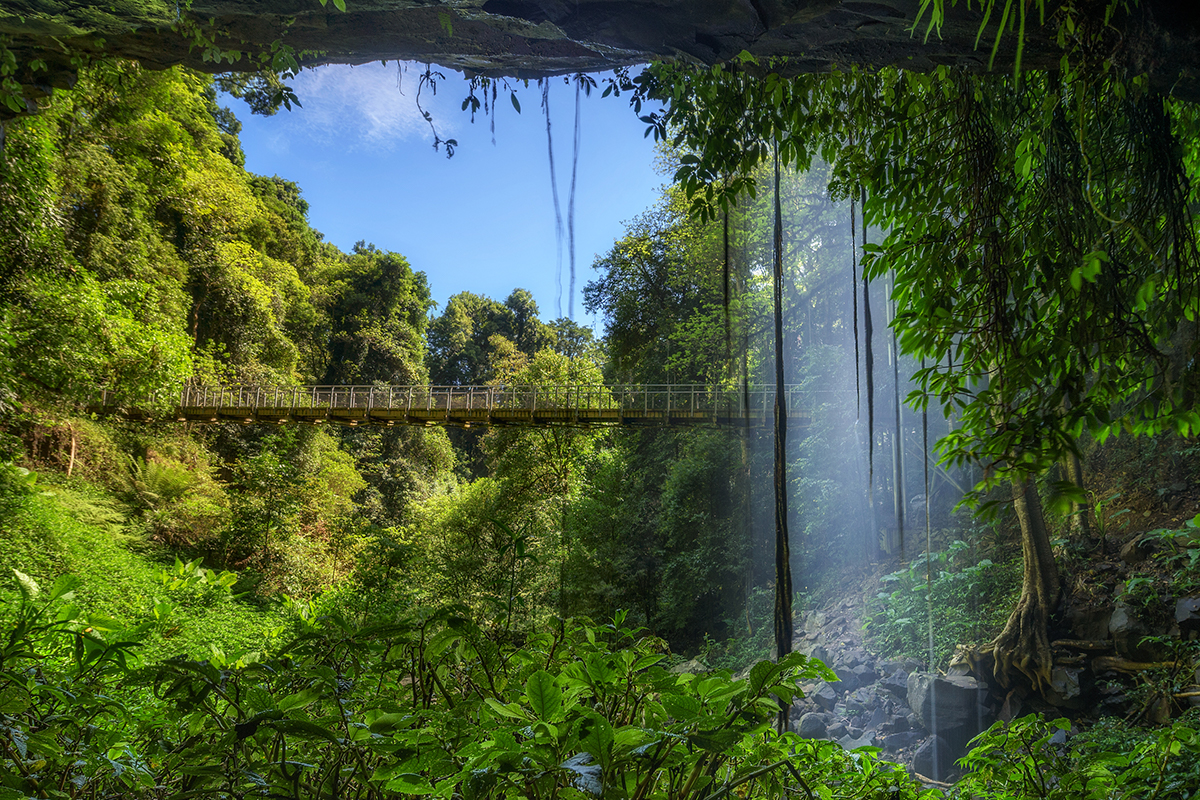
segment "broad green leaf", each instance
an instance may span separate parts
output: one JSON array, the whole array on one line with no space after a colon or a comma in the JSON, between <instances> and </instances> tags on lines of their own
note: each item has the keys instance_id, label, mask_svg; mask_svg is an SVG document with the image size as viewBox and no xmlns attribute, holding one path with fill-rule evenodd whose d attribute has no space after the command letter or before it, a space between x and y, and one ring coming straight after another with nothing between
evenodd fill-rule
<instances>
[{"instance_id":1,"label":"broad green leaf","mask_svg":"<svg viewBox=\"0 0 1200 800\"><path fill-rule=\"evenodd\" d=\"M493 698L489 697L485 697L484 702L490 709L503 716L514 719L523 720L527 720L526 716L520 709L520 707L514 704L504 704Z\"/></svg>"},{"instance_id":2,"label":"broad green leaf","mask_svg":"<svg viewBox=\"0 0 1200 800\"><path fill-rule=\"evenodd\" d=\"M401 713L385 713L377 717L370 723L369 728L372 733L381 733L391 731L401 727L407 727L406 723L410 723L414 718L411 714Z\"/></svg>"},{"instance_id":3,"label":"broad green leaf","mask_svg":"<svg viewBox=\"0 0 1200 800\"><path fill-rule=\"evenodd\" d=\"M555 719L562 709L562 698L561 691L555 683L554 677L545 670L540 670L529 677L526 686L526 693L531 708L538 719L549 722Z\"/></svg>"},{"instance_id":4,"label":"broad green leaf","mask_svg":"<svg viewBox=\"0 0 1200 800\"><path fill-rule=\"evenodd\" d=\"M58 577L55 581L50 592L49 601L61 599L70 599L70 594L83 583L76 575L65 574Z\"/></svg>"},{"instance_id":5,"label":"broad green leaf","mask_svg":"<svg viewBox=\"0 0 1200 800\"><path fill-rule=\"evenodd\" d=\"M308 720L285 719L269 721L265 724L283 733L311 739L319 739L333 743L337 743L340 739L334 732Z\"/></svg>"},{"instance_id":6,"label":"broad green leaf","mask_svg":"<svg viewBox=\"0 0 1200 800\"><path fill-rule=\"evenodd\" d=\"M386 790L403 794L418 795L434 794L436 790L422 775L414 773L406 773L395 776L384 785Z\"/></svg>"},{"instance_id":7,"label":"broad green leaf","mask_svg":"<svg viewBox=\"0 0 1200 800\"><path fill-rule=\"evenodd\" d=\"M689 743L712 752L723 752L736 744L741 739L741 734L736 731L725 729L720 730L700 731L688 736Z\"/></svg>"},{"instance_id":8,"label":"broad green leaf","mask_svg":"<svg viewBox=\"0 0 1200 800\"><path fill-rule=\"evenodd\" d=\"M315 702L320 698L322 693L320 689L310 688L287 696L281 699L277 704L277 708L284 711L305 707Z\"/></svg>"},{"instance_id":9,"label":"broad green leaf","mask_svg":"<svg viewBox=\"0 0 1200 800\"><path fill-rule=\"evenodd\" d=\"M698 698L685 695L665 694L661 696L660 701L667 712L675 721L684 722L689 721L701 714L703 707L701 702Z\"/></svg>"},{"instance_id":10,"label":"broad green leaf","mask_svg":"<svg viewBox=\"0 0 1200 800\"><path fill-rule=\"evenodd\" d=\"M757 663L751 668L749 679L749 692L752 696L758 694L765 684L782 671L781 665L765 660Z\"/></svg>"}]
</instances>

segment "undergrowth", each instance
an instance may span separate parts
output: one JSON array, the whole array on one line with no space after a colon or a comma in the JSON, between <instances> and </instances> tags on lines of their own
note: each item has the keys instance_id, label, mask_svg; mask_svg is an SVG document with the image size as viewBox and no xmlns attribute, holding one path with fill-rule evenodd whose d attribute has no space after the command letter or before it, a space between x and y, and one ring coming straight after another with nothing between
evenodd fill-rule
<instances>
[{"instance_id":1,"label":"undergrowth","mask_svg":"<svg viewBox=\"0 0 1200 800\"><path fill-rule=\"evenodd\" d=\"M981 645L992 638L1003 626L1019 592L1021 577L1020 558L996 564L989 559L979 559L971 545L957 540L942 552L919 556L905 569L885 575L881 580L881 592L868 604L865 627L874 650L895 657L907 657L931 662L930 669L946 668L957 646ZM927 582L927 568L932 580Z\"/></svg>"},{"instance_id":2,"label":"undergrowth","mask_svg":"<svg viewBox=\"0 0 1200 800\"><path fill-rule=\"evenodd\" d=\"M32 472L6 464L0 492L0 572L10 576L14 569L47 586L60 575L70 573L80 579L72 600L83 612L110 620L112 626L152 623L140 638L138 650L147 661L170 656L205 657L214 647L221 651L238 652L262 648L289 618L281 603L265 601L253 603L233 597L228 587L200 598L186 583L171 587L174 561L163 549L147 541L140 526L127 524L122 504L101 490L74 480L69 487L42 484ZM16 597L14 590L0 588L0 621L9 622Z\"/></svg>"}]
</instances>

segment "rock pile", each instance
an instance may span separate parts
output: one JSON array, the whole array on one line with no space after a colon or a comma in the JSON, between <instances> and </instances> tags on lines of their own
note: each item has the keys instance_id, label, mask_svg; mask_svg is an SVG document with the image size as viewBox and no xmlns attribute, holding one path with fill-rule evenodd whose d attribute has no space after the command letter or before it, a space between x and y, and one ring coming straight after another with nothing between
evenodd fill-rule
<instances>
[{"instance_id":1,"label":"rock pile","mask_svg":"<svg viewBox=\"0 0 1200 800\"><path fill-rule=\"evenodd\" d=\"M885 757L906 765L925 777L942 780L954 770L954 761L965 752L966 741L995 721L995 709L987 687L968 675L942 676L920 671L922 665L914 660L884 660L872 655L863 645L859 609L848 599L825 610L804 612L798 620L795 649L825 662L838 676L837 682L819 681L804 687L805 697L792 707L792 724L801 737L830 739L849 749L864 746L880 747Z\"/></svg>"},{"instance_id":2,"label":"rock pile","mask_svg":"<svg viewBox=\"0 0 1200 800\"><path fill-rule=\"evenodd\" d=\"M1160 618L1124 602L1124 595L1115 591L1116 601L1062 609L1052 646L1055 662L1050 685L1042 698L1020 689L1004 692L992 683L989 663L975 664L979 672L973 676L965 666L950 669L952 675L929 674L915 659L891 660L873 654L864 646L860 608L849 598L824 609L799 614L794 649L824 662L833 669L839 680L804 685L805 697L794 705L791 715L793 727L801 736L834 740L849 749L864 746L879 747L886 758L906 765L924 777L942 780L954 774L954 762L965 753L968 741L999 718L1006 720L1038 710L1050 715L1077 712L1125 716L1136 710L1128 693L1137 675L1164 664L1165 644L1145 637L1200 639L1200 596L1173 598ZM1179 694L1182 704L1200 705L1200 691ZM1200 690L1200 674L1197 669L1196 684L1191 690ZM1172 710L1161 709L1168 720ZM1113 573L1124 572L1115 564Z\"/></svg>"}]
</instances>

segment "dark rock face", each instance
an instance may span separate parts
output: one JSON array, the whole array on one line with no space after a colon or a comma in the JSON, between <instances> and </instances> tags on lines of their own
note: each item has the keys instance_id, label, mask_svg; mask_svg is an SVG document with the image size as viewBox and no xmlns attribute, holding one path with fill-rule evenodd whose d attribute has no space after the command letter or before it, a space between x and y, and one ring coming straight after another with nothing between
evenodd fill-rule
<instances>
[{"instance_id":1,"label":"dark rock face","mask_svg":"<svg viewBox=\"0 0 1200 800\"><path fill-rule=\"evenodd\" d=\"M1182 637L1190 639L1196 638L1200 633L1200 597L1186 597L1177 599L1175 609L1175 620Z\"/></svg>"},{"instance_id":2,"label":"dark rock face","mask_svg":"<svg viewBox=\"0 0 1200 800\"><path fill-rule=\"evenodd\" d=\"M913 759L913 770L921 775L938 780L943 779L954 767L954 755L951 747L941 736L933 736L918 748Z\"/></svg>"},{"instance_id":3,"label":"dark rock face","mask_svg":"<svg viewBox=\"0 0 1200 800\"><path fill-rule=\"evenodd\" d=\"M1050 683L1044 694L1046 701L1055 706L1075 710L1081 710L1087 706L1088 702L1083 681L1083 669L1056 666L1052 671Z\"/></svg>"},{"instance_id":4,"label":"dark rock face","mask_svg":"<svg viewBox=\"0 0 1200 800\"><path fill-rule=\"evenodd\" d=\"M931 733L943 738L954 751L955 758L959 755L969 739L989 726L992 720L986 705L987 688L973 678L965 676L942 676L925 673L911 673L908 679L908 705L917 713L924 728Z\"/></svg>"},{"instance_id":5,"label":"dark rock face","mask_svg":"<svg viewBox=\"0 0 1200 800\"><path fill-rule=\"evenodd\" d=\"M786 74L827 71L835 65L896 66L925 71L944 64L984 69L988 48L975 49L980 15L962 4L948 7L939 36L911 30L922 0L571 0L348 0L346 13L308 0L194 0L183 21L226 52L242 54L232 62L214 62L176 30L177 5L161 0L135 2L24 0L16 12L0 12L0 34L13 37L11 46L21 66L41 58L49 67L35 75L22 66L16 75L30 94L67 83L74 67L64 47L83 53L105 52L139 60L151 67L185 64L204 71L253 70L259 66L247 53L267 53L276 41L291 46L304 63L353 63L397 59L426 61L475 74L526 77L610 69L662 58L708 64L727 61L745 50L760 58L787 59L774 67ZM1153 82L1181 97L1200 98L1200 9L1174 0L1141 0L1133 16L1113 21L1122 34L1115 62L1149 73ZM1056 68L1059 58L1054 25L1030 26L1022 62L1032 68ZM1015 59L1016 37L1010 34L1001 41L995 69L1005 71Z\"/></svg>"},{"instance_id":6,"label":"dark rock face","mask_svg":"<svg viewBox=\"0 0 1200 800\"><path fill-rule=\"evenodd\" d=\"M804 738L816 739L825 736L827 729L826 715L814 712L809 712L800 717L797 727L797 733Z\"/></svg>"},{"instance_id":7,"label":"dark rock face","mask_svg":"<svg viewBox=\"0 0 1200 800\"><path fill-rule=\"evenodd\" d=\"M991 707L980 705L987 697L987 687L977 683L974 678L962 676L943 677L917 672L919 665L913 660L883 660L865 649L857 609L852 601L844 601L827 610L803 612L798 621L795 649L825 659L841 680L832 683L816 682L804 687L805 695L792 709L793 728L804 737L830 740L849 750L869 745L882 749L884 758L912 766L917 752L932 753L930 726L934 725L929 707L934 686L938 687L938 774L944 777L965 749L966 741L994 718ZM914 692L923 699L910 709L910 683L921 684ZM917 770L932 778L932 762ZM924 702L929 723L922 723L920 703Z\"/></svg>"}]
</instances>

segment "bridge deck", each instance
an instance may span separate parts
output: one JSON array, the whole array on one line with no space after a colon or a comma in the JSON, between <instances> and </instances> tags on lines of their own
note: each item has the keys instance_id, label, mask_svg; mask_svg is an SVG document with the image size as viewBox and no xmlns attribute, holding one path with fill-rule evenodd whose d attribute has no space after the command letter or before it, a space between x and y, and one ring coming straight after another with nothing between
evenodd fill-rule
<instances>
[{"instance_id":1,"label":"bridge deck","mask_svg":"<svg viewBox=\"0 0 1200 800\"><path fill-rule=\"evenodd\" d=\"M286 424L290 423L359 425L528 426L699 426L759 426L772 424L775 390L753 386L749 391L688 385L589 386L262 386L184 387L178 397L173 418L179 421ZM807 426L813 395L791 386L785 394L791 426ZM130 407L105 390L91 410L101 414L143 418L155 416Z\"/></svg>"}]
</instances>

